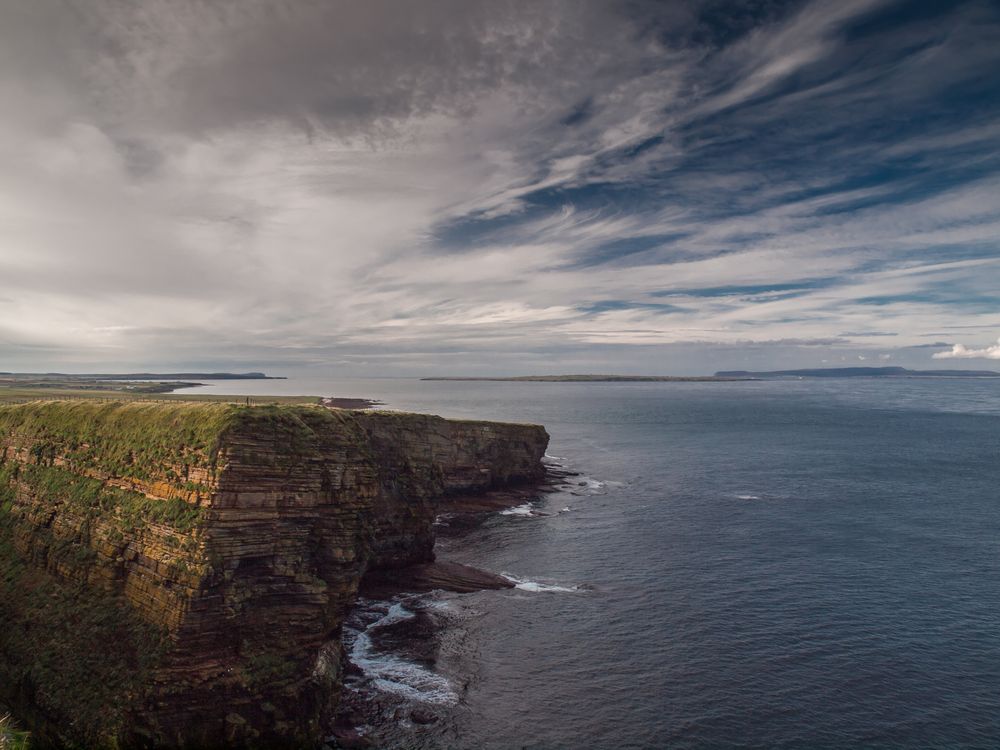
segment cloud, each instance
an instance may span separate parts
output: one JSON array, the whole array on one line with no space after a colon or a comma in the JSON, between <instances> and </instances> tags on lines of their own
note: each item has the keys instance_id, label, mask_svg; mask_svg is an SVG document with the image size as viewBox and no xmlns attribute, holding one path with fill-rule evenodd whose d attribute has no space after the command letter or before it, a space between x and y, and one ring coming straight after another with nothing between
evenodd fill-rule
<instances>
[{"instance_id":1,"label":"cloud","mask_svg":"<svg viewBox=\"0 0 1000 750\"><path fill-rule=\"evenodd\" d=\"M1000 64L994 40L1000 14L986 3L949 3L909 14L881 0L769 3L440 0L419 3L292 0L41 1L0 5L0 92L7 106L0 130L0 361L49 370L58 362L210 365L375 362L353 372L407 373L449 356L511 363L587 363L657 367L656 351L684 352L670 365L687 372L726 368L716 357L786 357L788 365L875 354L889 339L907 365L917 364L928 332L995 328L998 264L1000 157L992 145L1000 124L1000 83L981 73Z\"/></svg>"},{"instance_id":2,"label":"cloud","mask_svg":"<svg viewBox=\"0 0 1000 750\"><path fill-rule=\"evenodd\" d=\"M1000 340L999 338L997 344L980 348L969 348L962 344L954 344L950 351L938 352L932 355L934 359L966 358L973 359L995 359L1000 360Z\"/></svg>"}]
</instances>

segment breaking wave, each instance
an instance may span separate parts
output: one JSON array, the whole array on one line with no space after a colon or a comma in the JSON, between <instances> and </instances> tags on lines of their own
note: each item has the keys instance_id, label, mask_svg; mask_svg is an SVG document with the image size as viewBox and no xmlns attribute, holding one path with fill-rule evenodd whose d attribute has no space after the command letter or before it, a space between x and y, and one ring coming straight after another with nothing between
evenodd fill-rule
<instances>
[{"instance_id":1,"label":"breaking wave","mask_svg":"<svg viewBox=\"0 0 1000 750\"><path fill-rule=\"evenodd\" d=\"M530 503L525 503L515 507L505 509L500 511L500 515L511 515L516 516L529 517L537 515L533 507Z\"/></svg>"},{"instance_id":2,"label":"breaking wave","mask_svg":"<svg viewBox=\"0 0 1000 750\"><path fill-rule=\"evenodd\" d=\"M557 584L545 583L523 579L507 573L502 574L515 584L515 588L525 591L536 593L569 593L578 592L582 590L580 586L566 586Z\"/></svg>"},{"instance_id":3,"label":"breaking wave","mask_svg":"<svg viewBox=\"0 0 1000 750\"><path fill-rule=\"evenodd\" d=\"M438 705L452 705L458 702L458 697L446 678L428 669L390 653L380 653L374 647L370 634L373 630L413 619L415 614L406 609L401 603L393 603L385 615L358 632L351 648L350 658L372 682L373 686L379 690L396 695L409 700Z\"/></svg>"}]
</instances>

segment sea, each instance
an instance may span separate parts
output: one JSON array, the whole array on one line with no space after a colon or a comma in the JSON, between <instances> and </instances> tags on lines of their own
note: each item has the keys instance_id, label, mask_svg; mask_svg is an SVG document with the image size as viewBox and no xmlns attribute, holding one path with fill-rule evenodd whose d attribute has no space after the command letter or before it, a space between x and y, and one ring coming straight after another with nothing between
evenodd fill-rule
<instances>
[{"instance_id":1,"label":"sea","mask_svg":"<svg viewBox=\"0 0 1000 750\"><path fill-rule=\"evenodd\" d=\"M452 382L399 379L300 379L211 383L202 392L256 394L308 394L379 399L386 408L455 417L542 423L552 435L546 462L566 475L553 490L457 531L441 520L438 556L509 576L516 588L462 595L439 593L361 602L345 636L359 673L348 679L347 697L356 704L362 733L387 748L1000 748L1000 379L833 379L728 382L592 383Z\"/></svg>"}]
</instances>

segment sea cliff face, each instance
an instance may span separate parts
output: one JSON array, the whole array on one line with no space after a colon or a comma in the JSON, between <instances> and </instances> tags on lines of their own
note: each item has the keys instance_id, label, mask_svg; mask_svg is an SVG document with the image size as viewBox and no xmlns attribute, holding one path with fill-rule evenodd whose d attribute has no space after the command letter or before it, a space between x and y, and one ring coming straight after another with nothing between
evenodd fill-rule
<instances>
[{"instance_id":1,"label":"sea cliff face","mask_svg":"<svg viewBox=\"0 0 1000 750\"><path fill-rule=\"evenodd\" d=\"M219 404L75 402L34 403L0 408L0 696L46 740L129 746L310 745L320 739L338 698L341 679L340 628L366 571L432 561L437 502L448 493L485 490L540 477L548 436L540 426L451 421L426 415L333 411L317 407L246 407Z\"/></svg>"}]
</instances>

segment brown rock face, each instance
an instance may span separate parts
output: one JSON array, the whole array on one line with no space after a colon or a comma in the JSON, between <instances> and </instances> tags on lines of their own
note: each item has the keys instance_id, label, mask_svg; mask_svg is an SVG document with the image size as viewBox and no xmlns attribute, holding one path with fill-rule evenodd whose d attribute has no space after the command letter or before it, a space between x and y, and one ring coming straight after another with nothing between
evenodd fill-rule
<instances>
[{"instance_id":1,"label":"brown rock face","mask_svg":"<svg viewBox=\"0 0 1000 750\"><path fill-rule=\"evenodd\" d=\"M241 407L213 404L100 404L57 402L0 407L0 638L0 699L10 703L44 738L138 746L311 745L321 737L338 698L341 674L340 629L365 572L433 561L434 518L441 497L451 492L479 491L540 477L548 434L539 426L450 421L426 415L335 411L309 407Z\"/></svg>"}]
</instances>

